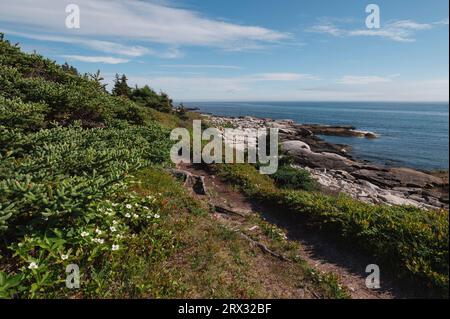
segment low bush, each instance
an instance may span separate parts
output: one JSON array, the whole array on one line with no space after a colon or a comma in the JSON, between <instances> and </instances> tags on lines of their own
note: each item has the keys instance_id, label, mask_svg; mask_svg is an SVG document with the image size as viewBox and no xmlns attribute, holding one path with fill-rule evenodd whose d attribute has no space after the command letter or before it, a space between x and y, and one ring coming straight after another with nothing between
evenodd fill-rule
<instances>
[{"instance_id":1,"label":"low bush","mask_svg":"<svg viewBox=\"0 0 450 319\"><path fill-rule=\"evenodd\" d=\"M0 226L5 232L7 225L9 237L22 232L31 224L43 223L42 215L47 218L44 224L65 223L64 216L82 215L89 203L105 196L115 189L115 185L127 175L140 168L165 162L169 157L170 142L168 138L168 132L157 125L143 127L135 126L122 129L82 129L78 124L68 127L56 127L33 133L25 133L0 126Z\"/></svg>"},{"instance_id":2,"label":"low bush","mask_svg":"<svg viewBox=\"0 0 450 319\"><path fill-rule=\"evenodd\" d=\"M271 176L279 187L290 189L295 189L311 191L316 190L319 188L317 183L310 175L308 171L301 169L297 169L286 165L279 168L276 173Z\"/></svg>"}]
</instances>

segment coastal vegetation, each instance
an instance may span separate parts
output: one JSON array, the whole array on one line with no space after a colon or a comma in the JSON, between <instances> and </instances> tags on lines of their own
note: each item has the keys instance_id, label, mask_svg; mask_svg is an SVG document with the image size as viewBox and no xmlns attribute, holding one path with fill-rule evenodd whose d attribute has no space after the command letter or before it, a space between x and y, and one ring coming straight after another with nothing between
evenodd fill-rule
<instances>
[{"instance_id":1,"label":"coastal vegetation","mask_svg":"<svg viewBox=\"0 0 450 319\"><path fill-rule=\"evenodd\" d=\"M396 273L398 277L412 279L426 287L439 291L443 296L448 295L448 273L449 269L448 258L449 218L447 210L435 211L403 206L371 205L353 199L345 195L329 196L316 191L307 191L295 189L280 189L270 177L262 175L250 164L236 164L234 165L216 165L215 170L221 177L238 186L249 196L263 202L276 206L281 214L291 212L302 215L308 219L312 226L350 244L354 247L366 252L375 259Z\"/></svg>"},{"instance_id":2,"label":"coastal vegetation","mask_svg":"<svg viewBox=\"0 0 450 319\"><path fill-rule=\"evenodd\" d=\"M171 128L189 127L198 114L188 112L183 106L176 108L167 94L154 92L149 86L130 88L125 75L118 75L111 94L106 90L100 74L81 74L69 64L61 66L37 54L27 54L0 36L0 298L169 298L192 297L220 298L285 297L276 286L272 290L260 277L269 276L272 285L278 284L296 291L305 287L316 296L327 298L344 298L348 296L333 274L319 274L295 256L299 248L281 236L282 230L256 216L250 221L262 228L268 246L281 251L294 261L284 268L272 261L266 271L261 269L261 253L236 232L216 223L211 216L211 207L192 197L185 188L164 170L172 165L169 157ZM311 225L357 247L393 270L399 277L408 279L440 292L442 296L448 295L448 211L431 211L409 207L364 204L343 195L336 196L324 195L306 171L295 170L285 163L273 177L258 174L257 165L242 164L209 166L224 180L240 189L249 197L277 207L280 214L291 212L305 216ZM81 289L66 288L66 267L75 263L80 269Z\"/></svg>"},{"instance_id":3,"label":"coastal vegetation","mask_svg":"<svg viewBox=\"0 0 450 319\"><path fill-rule=\"evenodd\" d=\"M233 231L216 223L209 213L211 208L191 197L181 184L164 171L173 164L169 160L170 130L175 127L188 127L197 114L188 112L181 106L175 109L165 93L156 93L148 87L128 88L125 76L118 76L113 93L106 91L100 74L81 74L67 63L61 66L37 54L27 54L0 36L0 298L180 298L199 297L212 298L289 297L283 291L297 291L300 285L325 298L342 298L347 296L334 275L316 273L301 260L281 269L282 261L269 260L267 269L256 274L253 269L260 268L262 253ZM65 268L76 264L80 273L79 289L70 289L65 285L69 274ZM283 253L295 255L296 247L282 244ZM279 239L267 238L274 246ZM261 277L267 278L268 284L260 281ZM264 223L256 217L252 222ZM273 232L276 227L265 227Z\"/></svg>"}]
</instances>

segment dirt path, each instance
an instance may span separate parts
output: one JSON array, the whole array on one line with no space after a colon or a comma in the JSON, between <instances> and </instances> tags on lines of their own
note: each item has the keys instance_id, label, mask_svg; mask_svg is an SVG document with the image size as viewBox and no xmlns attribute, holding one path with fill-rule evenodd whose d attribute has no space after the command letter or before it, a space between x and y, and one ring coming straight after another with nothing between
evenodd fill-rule
<instances>
[{"instance_id":1,"label":"dirt path","mask_svg":"<svg viewBox=\"0 0 450 319\"><path fill-rule=\"evenodd\" d=\"M344 247L323 235L310 230L305 226L306 222L296 215L286 213L280 214L279 209L262 206L251 201L246 196L207 171L197 167L184 164L178 168L187 171L194 175L203 176L208 195L200 195L193 193L197 198L219 208L225 208L232 212L221 212L221 209L216 209L215 219L219 222L235 228L249 227L245 223L246 217L252 214L259 214L264 220L285 230L289 241L294 241L301 244L301 248L298 252L298 256L319 272L334 273L339 278L339 282L347 289L353 299L382 299L405 298L424 297L410 289L401 288L394 286L388 275L381 274L381 289L377 290L368 289L365 284L366 275L365 270L367 265L375 263L366 257L351 251L351 247Z\"/></svg>"}]
</instances>

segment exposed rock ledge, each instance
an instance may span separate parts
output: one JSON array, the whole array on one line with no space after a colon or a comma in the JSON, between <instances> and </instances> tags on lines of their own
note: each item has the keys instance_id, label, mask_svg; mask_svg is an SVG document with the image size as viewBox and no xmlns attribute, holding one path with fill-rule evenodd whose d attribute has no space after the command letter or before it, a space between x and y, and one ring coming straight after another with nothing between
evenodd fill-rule
<instances>
[{"instance_id":1,"label":"exposed rock ledge","mask_svg":"<svg viewBox=\"0 0 450 319\"><path fill-rule=\"evenodd\" d=\"M308 130L315 134L322 135L345 136L352 137L375 138L379 137L375 133L366 131L356 130L356 128L352 126L334 126L314 124L305 124L296 126L299 128Z\"/></svg>"},{"instance_id":2,"label":"exposed rock ledge","mask_svg":"<svg viewBox=\"0 0 450 319\"><path fill-rule=\"evenodd\" d=\"M330 144L315 136L315 134L324 134L322 128L327 127L327 135L337 131L337 135L350 134L349 131L367 134L368 132L357 131L352 127L346 127L345 133L336 127L324 126L299 125L290 120L277 120L248 117L231 118L207 115L211 124L219 128L232 127L244 130L254 128L274 127L279 129L282 150L294 159L296 167L306 168L322 187L337 192L344 192L356 199L371 203L383 203L391 205L410 205L430 209L448 209L448 180L408 168L390 168L354 160L348 153L349 148L345 145ZM356 134L351 136L359 137L362 135Z\"/></svg>"}]
</instances>

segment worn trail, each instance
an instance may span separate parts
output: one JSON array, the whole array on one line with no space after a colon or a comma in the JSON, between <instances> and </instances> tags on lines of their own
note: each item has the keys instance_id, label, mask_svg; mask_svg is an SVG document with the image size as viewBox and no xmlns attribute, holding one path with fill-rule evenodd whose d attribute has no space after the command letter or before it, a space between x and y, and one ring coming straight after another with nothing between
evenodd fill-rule
<instances>
[{"instance_id":1,"label":"worn trail","mask_svg":"<svg viewBox=\"0 0 450 319\"><path fill-rule=\"evenodd\" d=\"M208 171L189 165L184 164L178 168L194 177L194 181L202 176L200 185L186 182L186 187L192 188L192 195L207 203L216 210L214 216L217 221L235 229L246 227L245 222L247 217L253 214L257 214L267 221L285 230L287 234L288 240L300 243L302 248L298 251L298 255L312 267L319 272L334 273L338 277L340 282L347 290L352 298L359 299L385 299L423 297L416 291L394 285L387 274L382 273L382 288L377 290L367 288L365 282L367 274L365 272L367 265L374 263L367 257L352 251L351 247L343 247L324 235L312 231L305 225L305 221L295 215L283 214L270 207L265 207L250 200L243 194ZM264 247L260 247L266 254L285 259L283 256Z\"/></svg>"}]
</instances>

